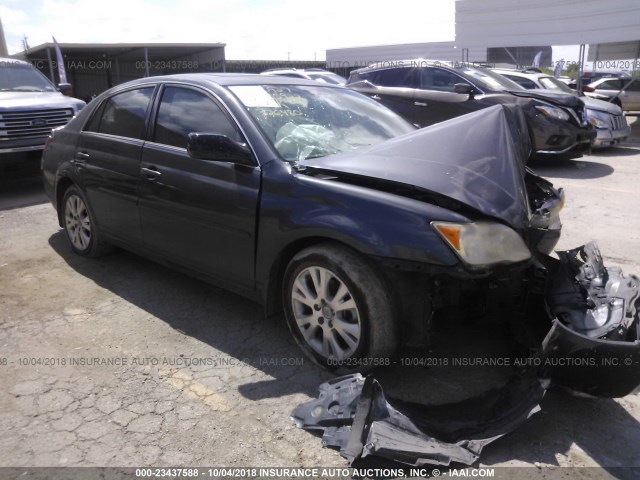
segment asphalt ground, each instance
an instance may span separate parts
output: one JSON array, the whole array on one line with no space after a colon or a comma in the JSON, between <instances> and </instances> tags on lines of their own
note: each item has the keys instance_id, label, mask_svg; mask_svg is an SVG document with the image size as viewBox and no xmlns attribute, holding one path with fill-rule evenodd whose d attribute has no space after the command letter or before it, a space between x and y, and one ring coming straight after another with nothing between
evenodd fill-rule
<instances>
[{"instance_id":1,"label":"asphalt ground","mask_svg":"<svg viewBox=\"0 0 640 480\"><path fill-rule=\"evenodd\" d=\"M37 176L0 179L0 383L0 467L105 466L109 467L178 466L273 467L347 467L347 463L336 451L322 448L320 438L294 427L288 415L295 406L317 396L317 385L333 377L308 362L295 346L282 319L264 320L259 305L121 250L97 260L73 256ZM522 478L633 478L634 472L619 467L640 467L640 395L611 400L580 398L554 388L546 394L541 410L517 430L485 447L479 467L525 467ZM564 228L558 249L568 249L597 239L607 265L620 265L625 272L640 273L640 213L638 196L640 181L640 127L637 117L630 117L635 133L624 146L598 151L574 161L536 163L533 168L566 191L567 202L562 214ZM499 369L473 368L454 371L436 366L395 366L376 371L386 390L430 405L475 396L505 376ZM460 355L473 356L478 347L501 340L477 324L465 331L443 330Z\"/></svg>"}]
</instances>

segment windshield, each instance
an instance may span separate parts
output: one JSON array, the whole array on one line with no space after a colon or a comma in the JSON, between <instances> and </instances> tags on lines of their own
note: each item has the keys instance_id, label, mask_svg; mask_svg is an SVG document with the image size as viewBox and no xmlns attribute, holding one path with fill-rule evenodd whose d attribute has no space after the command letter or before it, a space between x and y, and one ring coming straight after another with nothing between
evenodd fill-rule
<instances>
[{"instance_id":1,"label":"windshield","mask_svg":"<svg viewBox=\"0 0 640 480\"><path fill-rule=\"evenodd\" d=\"M457 66L455 70L471 77L476 84L483 90L501 91L522 90L525 88L512 81L496 73L484 68L476 68L464 66Z\"/></svg>"},{"instance_id":2,"label":"windshield","mask_svg":"<svg viewBox=\"0 0 640 480\"><path fill-rule=\"evenodd\" d=\"M318 86L270 85L243 85L229 87L247 109L283 159L292 162L349 151L365 146L376 144L397 136L413 131L415 127L394 113L359 93L346 89Z\"/></svg>"},{"instance_id":3,"label":"windshield","mask_svg":"<svg viewBox=\"0 0 640 480\"><path fill-rule=\"evenodd\" d=\"M42 92L46 91L49 92L56 91L56 88L38 71L34 69L31 65L15 62L0 62L0 91L23 91L28 92L33 91Z\"/></svg>"},{"instance_id":4,"label":"windshield","mask_svg":"<svg viewBox=\"0 0 640 480\"><path fill-rule=\"evenodd\" d=\"M540 84L546 89L569 94L576 96L578 96L578 93L559 80L553 77L540 77L539 80Z\"/></svg>"},{"instance_id":5,"label":"windshield","mask_svg":"<svg viewBox=\"0 0 640 480\"><path fill-rule=\"evenodd\" d=\"M338 75L333 73L328 72L326 73L307 73L310 79L317 81L338 85L342 85L346 84L346 79Z\"/></svg>"}]
</instances>

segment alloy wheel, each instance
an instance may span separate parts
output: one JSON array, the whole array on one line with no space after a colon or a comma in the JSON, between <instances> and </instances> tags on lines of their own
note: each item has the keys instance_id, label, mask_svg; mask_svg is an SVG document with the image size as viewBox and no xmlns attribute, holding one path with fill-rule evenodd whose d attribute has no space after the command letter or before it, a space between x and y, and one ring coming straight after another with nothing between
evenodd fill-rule
<instances>
[{"instance_id":1,"label":"alloy wheel","mask_svg":"<svg viewBox=\"0 0 640 480\"><path fill-rule=\"evenodd\" d=\"M294 280L291 292L291 304L297 326L302 336L306 342L315 352L328 359L346 359L353 355L358 348L362 335L362 325L359 311L355 299L346 284L330 270L317 266L310 266L301 271Z\"/></svg>"},{"instance_id":2,"label":"alloy wheel","mask_svg":"<svg viewBox=\"0 0 640 480\"><path fill-rule=\"evenodd\" d=\"M65 227L69 238L72 244L77 250L82 251L88 249L91 239L91 220L86 206L83 200L77 195L72 195L68 197L65 207Z\"/></svg>"}]
</instances>

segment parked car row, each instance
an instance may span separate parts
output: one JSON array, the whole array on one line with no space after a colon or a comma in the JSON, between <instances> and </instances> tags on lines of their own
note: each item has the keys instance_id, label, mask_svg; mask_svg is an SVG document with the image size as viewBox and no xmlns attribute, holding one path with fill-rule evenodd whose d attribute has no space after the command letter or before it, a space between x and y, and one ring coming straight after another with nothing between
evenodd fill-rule
<instances>
[{"instance_id":1,"label":"parked car row","mask_svg":"<svg viewBox=\"0 0 640 480\"><path fill-rule=\"evenodd\" d=\"M419 60L400 62L401 66L374 65L351 72L347 85L374 98L419 126L429 125L473 111L486 108L490 105L512 103L523 106L531 131L535 157L576 157L592 146L609 146L621 142L629 135L630 129L621 109L609 103L586 97L578 98L576 93L551 76L526 72L497 70L465 65L449 67L443 62Z\"/></svg>"},{"instance_id":2,"label":"parked car row","mask_svg":"<svg viewBox=\"0 0 640 480\"><path fill-rule=\"evenodd\" d=\"M492 69L463 65L450 68L440 61L413 60L396 62L396 66L390 66L388 62L353 71L348 81L322 69L276 69L267 71L262 74L305 78L342 84L372 97L413 123L421 127L430 125L496 104L512 103L521 105L525 110L530 128L535 158L566 158L577 157L588 148L612 146L624 141L631 132L620 104L627 110L640 109L640 100L636 106L632 87L622 91L614 101L609 100L627 78L609 78L603 75L593 77L596 81L587 96L578 94L564 83L549 75L534 70ZM640 93L640 82L637 87Z\"/></svg>"}]
</instances>

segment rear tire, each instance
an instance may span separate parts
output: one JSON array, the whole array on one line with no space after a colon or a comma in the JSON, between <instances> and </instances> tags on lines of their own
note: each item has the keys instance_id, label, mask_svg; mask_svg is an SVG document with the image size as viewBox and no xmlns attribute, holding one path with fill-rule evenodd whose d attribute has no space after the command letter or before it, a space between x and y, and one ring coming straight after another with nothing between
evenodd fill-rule
<instances>
[{"instance_id":1,"label":"rear tire","mask_svg":"<svg viewBox=\"0 0 640 480\"><path fill-rule=\"evenodd\" d=\"M112 247L100 240L93 215L85 196L79 188L75 185L71 185L65 192L62 203L62 219L65 232L67 238L73 251L78 255L90 257L97 257L108 253Z\"/></svg>"},{"instance_id":2,"label":"rear tire","mask_svg":"<svg viewBox=\"0 0 640 480\"><path fill-rule=\"evenodd\" d=\"M367 371L376 366L389 365L389 358L397 347L397 331L391 299L382 277L370 260L354 251L334 244L324 243L303 250L291 260L284 275L283 302L288 326L297 343L307 356L323 367L341 372Z\"/></svg>"}]
</instances>

